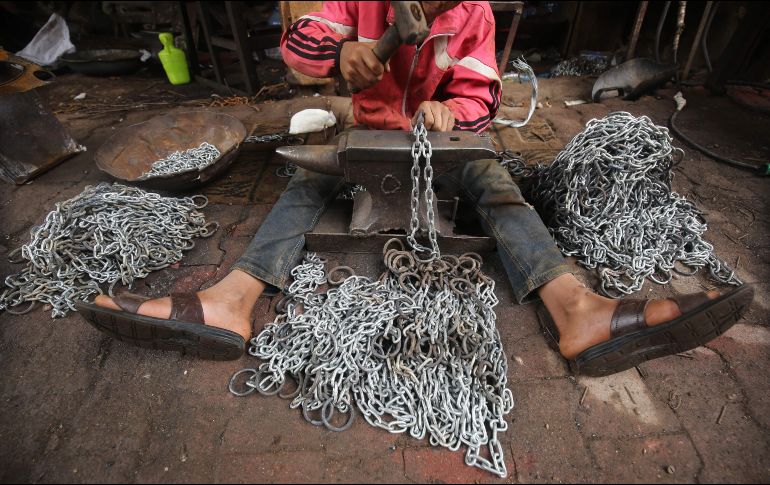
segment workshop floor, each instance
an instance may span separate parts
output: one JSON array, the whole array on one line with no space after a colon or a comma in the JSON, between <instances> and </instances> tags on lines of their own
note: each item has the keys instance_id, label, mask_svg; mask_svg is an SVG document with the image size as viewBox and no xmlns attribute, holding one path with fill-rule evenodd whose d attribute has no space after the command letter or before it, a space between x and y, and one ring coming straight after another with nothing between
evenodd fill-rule
<instances>
[{"instance_id":1,"label":"workshop floor","mask_svg":"<svg viewBox=\"0 0 770 485\"><path fill-rule=\"evenodd\" d=\"M252 396L238 399L227 392L227 381L234 371L257 364L253 358L217 363L130 347L98 333L75 314L55 321L42 309L21 317L0 313L0 482L262 482L495 482L495 477L464 465L462 453L430 448L425 442L371 428L362 419L341 436L309 425L281 399ZM676 170L675 189L698 204L711 224L706 236L721 257L737 268L741 279L756 286L756 297L749 315L718 340L687 354L660 359L611 377L596 379L571 376L564 362L548 347L538 328L533 306L516 306L496 258L488 258L487 269L499 282L498 322L509 361L509 378L516 404L509 417L511 427L502 439L511 482L770 482L770 418L766 406L770 398L770 327L769 192L767 180L715 162L687 148L685 160ZM0 185L0 277L17 270L4 256L27 240L28 232L58 202L78 194L85 186L109 179L92 164L93 152L117 129L162 113L192 96L208 96L199 86L171 89L163 83L140 76L98 80L66 75L40 92L88 151L64 163L24 186ZM212 238L201 242L178 266L155 274L139 285L139 291L159 295L171 290L197 290L221 277L245 247L285 185L267 154L250 149L243 153L228 175L202 191L212 198L206 217L220 221L222 229ZM540 130L527 153L530 158L548 160L591 119L619 109L646 115L664 125L673 107L670 88L632 103L616 100L565 108L564 99L587 99L591 79L541 80L541 108L532 124ZM729 102L690 88L682 125L697 139L728 155L768 160L770 153L770 120ZM339 102L318 96L252 107L227 108L261 133L278 132L296 110ZM701 290L711 284L703 275L677 279L665 287L646 285L644 293L662 296ZM506 83L504 104L512 105L528 99L526 86ZM254 330L272 318L270 299L262 298L254 314ZM496 130L499 142L505 146L529 137L508 128ZM106 102L87 114L78 111L71 97L87 91L85 103ZM373 270L370 261L335 256L363 272ZM124 112L116 109L145 102L143 107ZM524 109L502 107L510 117ZM586 271L579 270L586 281L595 281Z\"/></svg>"}]
</instances>

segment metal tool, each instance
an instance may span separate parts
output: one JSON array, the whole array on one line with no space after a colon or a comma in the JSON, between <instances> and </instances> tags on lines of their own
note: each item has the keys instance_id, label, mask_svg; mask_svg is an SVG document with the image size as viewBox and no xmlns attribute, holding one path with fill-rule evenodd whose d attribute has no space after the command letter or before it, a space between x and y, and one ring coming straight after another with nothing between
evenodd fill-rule
<instances>
[{"instance_id":1,"label":"metal tool","mask_svg":"<svg viewBox=\"0 0 770 485\"><path fill-rule=\"evenodd\" d=\"M395 23L388 27L383 35L376 43L373 49L374 53L383 65L391 58L402 44L416 45L425 40L429 34L429 30L423 9L419 1L395 1L391 3L394 10ZM356 93L361 90L351 87L349 89L351 93Z\"/></svg>"},{"instance_id":2,"label":"metal tool","mask_svg":"<svg viewBox=\"0 0 770 485\"><path fill-rule=\"evenodd\" d=\"M356 237L390 233L406 232L410 227L411 209L410 195L413 135L408 131L357 130L341 135L337 145L299 146L280 147L275 151L283 158L303 168L320 173L343 176L347 182L363 186L367 190L355 193L352 216L349 226L349 234ZM488 136L462 132L430 132L427 137L432 146L431 161L434 171L439 174L466 162L495 157L496 153ZM447 217L435 221L439 235L448 236L452 234L451 225ZM437 203L434 199L433 209L438 214Z\"/></svg>"}]
</instances>

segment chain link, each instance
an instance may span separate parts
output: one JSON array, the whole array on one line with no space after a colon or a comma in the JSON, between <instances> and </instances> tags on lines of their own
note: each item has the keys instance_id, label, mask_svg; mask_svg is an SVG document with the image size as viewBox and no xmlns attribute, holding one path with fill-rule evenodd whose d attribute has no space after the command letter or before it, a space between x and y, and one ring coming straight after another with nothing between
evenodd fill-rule
<instances>
[{"instance_id":1,"label":"chain link","mask_svg":"<svg viewBox=\"0 0 770 485\"><path fill-rule=\"evenodd\" d=\"M153 163L150 170L139 177L139 180L144 180L155 177L173 175L191 171L199 171L210 165L220 158L221 154L219 150L213 145L203 141L199 147L181 151L177 151L165 158L157 161Z\"/></svg>"},{"instance_id":2,"label":"chain link","mask_svg":"<svg viewBox=\"0 0 770 485\"><path fill-rule=\"evenodd\" d=\"M276 305L277 318L253 339L248 353L264 361L256 368L243 369L232 376L229 390L238 397L249 394L276 395L291 400L290 408L300 408L307 422L340 432L352 425L355 415L360 413L368 423L393 433L406 433L454 451L466 446L465 462L505 478L507 474L499 433L507 430L505 415L514 407L513 397L507 386L507 361L496 325L494 281L481 272L482 258L474 253L440 256L436 240L433 210L426 209L431 249L417 250L416 238L419 227L419 158L425 156L425 203L432 208L431 150L424 125L417 123L413 148L411 250L398 239L390 239L383 248L384 273L376 280L354 274L350 267L336 267L326 274L323 259L311 252L292 270L293 282L286 290L287 296ZM330 287L324 293L317 292L324 283ZM426 251L431 257L419 258ZM486 458L480 450L487 448Z\"/></svg>"},{"instance_id":3,"label":"chain link","mask_svg":"<svg viewBox=\"0 0 770 485\"><path fill-rule=\"evenodd\" d=\"M639 291L647 278L658 284L669 283L673 271L682 274L693 274L700 268L707 267L715 281L738 286L742 282L727 265L713 254L713 246L702 238L708 227L702 215L695 205L671 189L673 167L679 163L684 154L682 150L672 146L670 134L665 127L657 126L646 116L637 117L625 112L614 112L604 118L589 121L585 130L573 138L549 167L535 167L537 178L533 191L535 202L562 252L567 256L577 256L580 264L590 269L599 268L602 292L609 296L618 297Z\"/></svg>"},{"instance_id":4,"label":"chain link","mask_svg":"<svg viewBox=\"0 0 770 485\"><path fill-rule=\"evenodd\" d=\"M89 186L79 195L60 203L46 217L43 224L32 229L30 242L10 254L9 259L19 254L25 265L20 273L8 276L5 280L6 289L0 293L0 310L4 309L10 313L19 313L15 308L28 302L31 309L36 301L52 305L52 317L61 317L74 309L74 301L85 301L90 295L104 293L100 285L109 285L109 295L118 282L128 286L135 280L179 261L184 251L194 248L193 237L208 237L216 231L216 223L206 223L204 215L199 210L209 202L203 196L172 198L117 184L112 185L104 183L97 186Z\"/></svg>"}]
</instances>

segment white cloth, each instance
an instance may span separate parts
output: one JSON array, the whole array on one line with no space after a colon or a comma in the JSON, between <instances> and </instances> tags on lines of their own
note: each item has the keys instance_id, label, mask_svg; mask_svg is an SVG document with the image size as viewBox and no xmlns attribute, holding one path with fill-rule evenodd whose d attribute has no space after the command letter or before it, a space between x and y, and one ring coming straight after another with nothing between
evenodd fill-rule
<instances>
[{"instance_id":1,"label":"white cloth","mask_svg":"<svg viewBox=\"0 0 770 485\"><path fill-rule=\"evenodd\" d=\"M75 46L71 43L69 29L65 20L57 14L53 13L47 22L37 33L25 48L17 53L17 55L42 66L52 65L61 55L75 51Z\"/></svg>"},{"instance_id":2,"label":"white cloth","mask_svg":"<svg viewBox=\"0 0 770 485\"><path fill-rule=\"evenodd\" d=\"M320 109L306 109L293 115L291 119L289 133L292 134L301 134L321 131L329 127L336 125L336 117L331 111L327 111Z\"/></svg>"}]
</instances>

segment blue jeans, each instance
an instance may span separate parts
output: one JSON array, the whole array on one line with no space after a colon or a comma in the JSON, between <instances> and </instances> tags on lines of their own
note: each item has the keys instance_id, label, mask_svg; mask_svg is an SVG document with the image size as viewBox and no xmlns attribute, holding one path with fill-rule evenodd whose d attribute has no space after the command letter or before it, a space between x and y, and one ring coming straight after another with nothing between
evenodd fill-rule
<instances>
[{"instance_id":1,"label":"blue jeans","mask_svg":"<svg viewBox=\"0 0 770 485\"><path fill-rule=\"evenodd\" d=\"M531 206L525 202L518 187L505 169L494 160L481 160L464 164L438 176L435 181L437 186L458 192L466 203L470 203L475 210L485 232L496 239L498 251L518 302L522 303L536 297L534 290L556 277L571 271L539 216ZM344 185L343 177L315 173L299 168L295 175L258 230L246 251L233 267L280 289L287 287L291 269L299 263L305 242L305 233L312 231L319 218Z\"/></svg>"}]
</instances>

